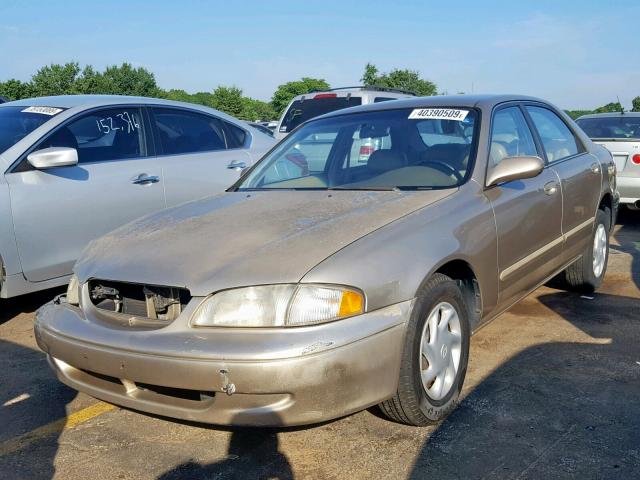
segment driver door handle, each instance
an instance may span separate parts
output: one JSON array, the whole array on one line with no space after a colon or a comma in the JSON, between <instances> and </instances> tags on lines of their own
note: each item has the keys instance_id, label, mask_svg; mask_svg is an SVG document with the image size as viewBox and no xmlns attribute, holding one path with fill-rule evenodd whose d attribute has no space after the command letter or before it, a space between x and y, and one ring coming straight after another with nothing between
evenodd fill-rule
<instances>
[{"instance_id":1,"label":"driver door handle","mask_svg":"<svg viewBox=\"0 0 640 480\"><path fill-rule=\"evenodd\" d=\"M246 162L235 160L233 160L227 165L227 169L235 169L240 170L245 168L246 166Z\"/></svg>"},{"instance_id":2,"label":"driver door handle","mask_svg":"<svg viewBox=\"0 0 640 480\"><path fill-rule=\"evenodd\" d=\"M141 173L135 177L131 180L131 183L138 185L147 185L155 183L158 183L161 179L157 176L151 176L145 173Z\"/></svg>"},{"instance_id":3,"label":"driver door handle","mask_svg":"<svg viewBox=\"0 0 640 480\"><path fill-rule=\"evenodd\" d=\"M558 183L554 181L553 181L546 183L544 186L544 190L545 194L550 196L555 194L558 190Z\"/></svg>"}]
</instances>

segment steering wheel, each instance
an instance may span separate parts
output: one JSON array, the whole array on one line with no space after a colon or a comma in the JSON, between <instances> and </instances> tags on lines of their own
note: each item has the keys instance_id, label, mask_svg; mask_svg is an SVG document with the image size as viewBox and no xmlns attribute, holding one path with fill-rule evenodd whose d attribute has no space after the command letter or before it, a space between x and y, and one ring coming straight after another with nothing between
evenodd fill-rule
<instances>
[{"instance_id":1,"label":"steering wheel","mask_svg":"<svg viewBox=\"0 0 640 480\"><path fill-rule=\"evenodd\" d=\"M450 165L444 162L440 161L427 161L420 164L423 166L430 166L439 171L447 175L454 176L458 182L463 182L463 176L454 168Z\"/></svg>"}]
</instances>

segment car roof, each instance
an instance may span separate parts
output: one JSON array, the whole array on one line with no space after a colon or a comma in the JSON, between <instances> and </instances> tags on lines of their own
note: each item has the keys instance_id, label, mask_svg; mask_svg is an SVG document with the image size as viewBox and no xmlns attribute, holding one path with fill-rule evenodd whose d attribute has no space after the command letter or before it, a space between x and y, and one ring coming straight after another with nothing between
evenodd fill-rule
<instances>
[{"instance_id":1,"label":"car roof","mask_svg":"<svg viewBox=\"0 0 640 480\"><path fill-rule=\"evenodd\" d=\"M588 114L578 117L578 119L600 118L613 117L622 117L626 116L633 117L640 117L640 112L610 112L606 113Z\"/></svg>"},{"instance_id":2,"label":"car roof","mask_svg":"<svg viewBox=\"0 0 640 480\"><path fill-rule=\"evenodd\" d=\"M460 95L452 95L413 97L395 100L391 102L382 102L359 106L352 107L328 113L313 119L323 118L361 112L391 110L406 108L449 107L464 108L471 108L490 109L499 104L512 101L525 101L540 102L546 104L550 102L534 97L521 95L497 94L462 94Z\"/></svg>"},{"instance_id":3,"label":"car roof","mask_svg":"<svg viewBox=\"0 0 640 480\"><path fill-rule=\"evenodd\" d=\"M125 103L166 104L180 104L183 102L177 102L156 98L116 95L61 95L59 96L49 96L29 98L8 102L8 105L19 106L45 106L61 108L71 108L81 106L98 104L103 105L119 104L125 102Z\"/></svg>"},{"instance_id":4,"label":"car roof","mask_svg":"<svg viewBox=\"0 0 640 480\"><path fill-rule=\"evenodd\" d=\"M21 107L36 106L43 106L67 109L79 107L85 109L96 107L125 104L160 105L172 106L192 109L214 114L220 118L231 121L236 124L244 123L233 117L212 108L203 105L185 102L181 102L151 97L128 96L120 95L61 95L59 96L49 96L29 98L0 104L0 108L15 106Z\"/></svg>"}]
</instances>

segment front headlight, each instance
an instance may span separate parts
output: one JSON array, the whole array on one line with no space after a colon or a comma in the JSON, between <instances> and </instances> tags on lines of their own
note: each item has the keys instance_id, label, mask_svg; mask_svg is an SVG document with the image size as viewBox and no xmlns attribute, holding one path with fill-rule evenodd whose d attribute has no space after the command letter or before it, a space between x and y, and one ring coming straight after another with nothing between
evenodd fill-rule
<instances>
[{"instance_id":1,"label":"front headlight","mask_svg":"<svg viewBox=\"0 0 640 480\"><path fill-rule=\"evenodd\" d=\"M364 298L361 292L351 288L339 286L283 284L240 288L219 292L209 297L198 307L191 321L191 326L204 327L224 326L233 327L268 327L301 326L327 322L363 313L364 309Z\"/></svg>"},{"instance_id":2,"label":"front headlight","mask_svg":"<svg viewBox=\"0 0 640 480\"><path fill-rule=\"evenodd\" d=\"M74 273L70 278L68 286L66 297L67 303L72 305L79 306L79 283L78 278Z\"/></svg>"}]
</instances>

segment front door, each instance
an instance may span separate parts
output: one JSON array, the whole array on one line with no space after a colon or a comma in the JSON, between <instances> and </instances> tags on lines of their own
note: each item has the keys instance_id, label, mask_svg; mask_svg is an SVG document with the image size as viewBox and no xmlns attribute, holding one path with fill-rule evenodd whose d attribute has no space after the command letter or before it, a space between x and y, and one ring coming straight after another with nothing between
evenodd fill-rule
<instances>
[{"instance_id":1,"label":"front door","mask_svg":"<svg viewBox=\"0 0 640 480\"><path fill-rule=\"evenodd\" d=\"M551 168L545 168L541 174L533 178L507 182L487 189L486 194L493 206L496 222L498 245L498 262L499 302L501 306L508 306L537 285L557 267L562 250L562 199L558 176ZM539 155L531 132L519 106L513 105L495 111L492 124L489 170L507 157Z\"/></svg>"},{"instance_id":2,"label":"front door","mask_svg":"<svg viewBox=\"0 0 640 480\"><path fill-rule=\"evenodd\" d=\"M55 146L77 148L79 161L78 165L37 171L24 160L6 178L9 184L15 232L23 272L28 281L38 282L70 274L75 261L88 242L142 215L164 208L165 204L161 174L154 158L148 155L144 123L139 109L130 107L114 107L83 114L60 126L37 145L34 150Z\"/></svg>"}]
</instances>

